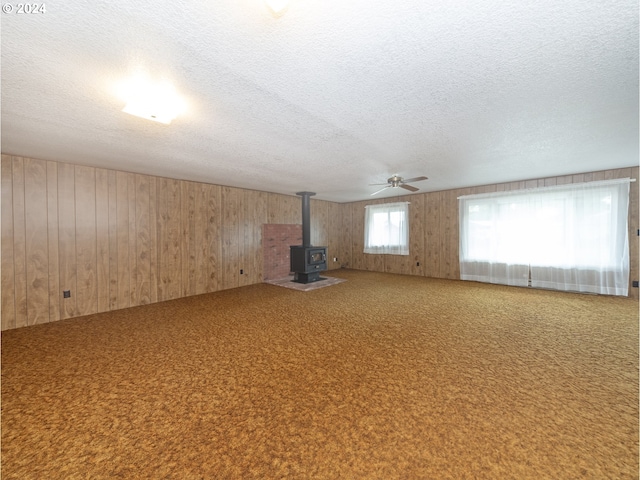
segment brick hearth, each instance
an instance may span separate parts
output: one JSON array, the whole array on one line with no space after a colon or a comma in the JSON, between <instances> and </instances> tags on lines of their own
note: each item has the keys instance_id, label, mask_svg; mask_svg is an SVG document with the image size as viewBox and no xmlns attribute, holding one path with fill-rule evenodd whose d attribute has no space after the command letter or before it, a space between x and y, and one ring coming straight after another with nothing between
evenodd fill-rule
<instances>
[{"instance_id":1,"label":"brick hearth","mask_svg":"<svg viewBox=\"0 0 640 480\"><path fill-rule=\"evenodd\" d=\"M298 224L263 224L263 231L264 272L264 281L286 278L290 273L290 245L302 245L302 225Z\"/></svg>"}]
</instances>

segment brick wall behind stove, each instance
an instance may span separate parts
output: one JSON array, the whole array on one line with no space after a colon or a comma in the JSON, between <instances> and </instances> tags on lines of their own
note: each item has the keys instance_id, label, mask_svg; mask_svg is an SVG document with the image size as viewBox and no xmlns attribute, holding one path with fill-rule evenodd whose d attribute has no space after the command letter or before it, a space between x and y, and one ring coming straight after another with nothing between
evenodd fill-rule
<instances>
[{"instance_id":1,"label":"brick wall behind stove","mask_svg":"<svg viewBox=\"0 0 640 480\"><path fill-rule=\"evenodd\" d=\"M271 280L285 278L290 274L290 245L302 245L302 225L298 224L263 224L263 231L264 272L264 280Z\"/></svg>"}]
</instances>

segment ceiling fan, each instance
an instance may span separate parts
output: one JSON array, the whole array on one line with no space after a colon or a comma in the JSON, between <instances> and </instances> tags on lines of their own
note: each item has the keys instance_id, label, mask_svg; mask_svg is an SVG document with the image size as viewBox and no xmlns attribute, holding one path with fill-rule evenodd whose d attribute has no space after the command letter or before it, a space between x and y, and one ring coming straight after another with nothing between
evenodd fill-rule
<instances>
[{"instance_id":1,"label":"ceiling fan","mask_svg":"<svg viewBox=\"0 0 640 480\"><path fill-rule=\"evenodd\" d=\"M379 193L388 188L394 188L398 187L414 192L418 191L419 189L415 187L407 184L409 183L426 180L429 178L425 176L423 176L407 179L405 179L397 175L393 175L393 176L387 179L387 183L375 184L370 184L371 186L376 185L386 185L385 187L371 194L371 195L375 195Z\"/></svg>"}]
</instances>

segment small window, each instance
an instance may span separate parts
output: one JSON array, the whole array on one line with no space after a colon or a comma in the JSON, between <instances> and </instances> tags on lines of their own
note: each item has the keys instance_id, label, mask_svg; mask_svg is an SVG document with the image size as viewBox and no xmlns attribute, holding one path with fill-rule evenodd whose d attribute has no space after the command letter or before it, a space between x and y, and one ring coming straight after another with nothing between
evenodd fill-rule
<instances>
[{"instance_id":1,"label":"small window","mask_svg":"<svg viewBox=\"0 0 640 480\"><path fill-rule=\"evenodd\" d=\"M375 254L384 254L409 255L409 224L408 217L409 202L396 203L376 205L369 205L365 207L365 228L364 253Z\"/></svg>"}]
</instances>

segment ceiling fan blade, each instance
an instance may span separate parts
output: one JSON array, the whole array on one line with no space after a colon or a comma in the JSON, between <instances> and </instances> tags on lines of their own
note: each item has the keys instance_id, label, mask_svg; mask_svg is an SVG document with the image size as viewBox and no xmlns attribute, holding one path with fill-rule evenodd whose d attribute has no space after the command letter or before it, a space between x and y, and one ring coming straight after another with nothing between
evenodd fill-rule
<instances>
[{"instance_id":1,"label":"ceiling fan blade","mask_svg":"<svg viewBox=\"0 0 640 480\"><path fill-rule=\"evenodd\" d=\"M407 179L404 180L405 183L409 183L414 182L426 180L429 178L425 176L421 176L419 177L418 177Z\"/></svg>"},{"instance_id":2,"label":"ceiling fan blade","mask_svg":"<svg viewBox=\"0 0 640 480\"><path fill-rule=\"evenodd\" d=\"M402 184L401 183L400 187L413 192L418 191L419 189L410 185Z\"/></svg>"},{"instance_id":3,"label":"ceiling fan blade","mask_svg":"<svg viewBox=\"0 0 640 480\"><path fill-rule=\"evenodd\" d=\"M371 196L375 195L379 193L388 188L390 187L388 186L385 187L371 194Z\"/></svg>"},{"instance_id":4,"label":"ceiling fan blade","mask_svg":"<svg viewBox=\"0 0 640 480\"><path fill-rule=\"evenodd\" d=\"M385 185L389 185L389 182L384 182L386 183L370 184L368 185L370 186L374 186Z\"/></svg>"}]
</instances>

